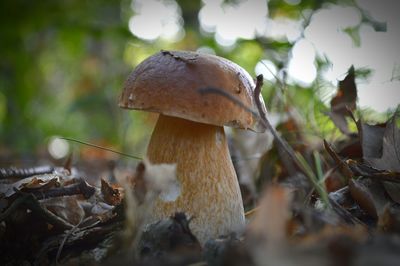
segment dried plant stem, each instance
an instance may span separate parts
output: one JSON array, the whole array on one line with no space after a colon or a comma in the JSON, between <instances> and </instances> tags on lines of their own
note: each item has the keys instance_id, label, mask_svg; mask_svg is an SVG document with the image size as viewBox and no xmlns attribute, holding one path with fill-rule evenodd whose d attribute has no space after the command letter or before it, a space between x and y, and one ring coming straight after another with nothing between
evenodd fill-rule
<instances>
[{"instance_id":1,"label":"dried plant stem","mask_svg":"<svg viewBox=\"0 0 400 266\"><path fill-rule=\"evenodd\" d=\"M112 149L100 146L90 143L86 142L71 138L64 137L60 137L60 139L63 139L69 141L74 142L85 145L100 149L114 153L131 158L138 160L142 160L143 158L125 153L120 152L118 151L112 150Z\"/></svg>"},{"instance_id":2,"label":"dried plant stem","mask_svg":"<svg viewBox=\"0 0 400 266\"><path fill-rule=\"evenodd\" d=\"M307 162L300 161L299 157L288 143L280 136L276 130L272 125L269 120L265 109L262 104L260 99L261 95L261 91L263 84L263 76L258 74L256 81L256 86L254 90L254 100L258 111L253 110L245 105L239 100L235 97L217 88L209 88L199 89L199 93L204 94L212 93L220 95L230 100L247 111L251 113L256 117L259 117L262 124L271 132L274 137L274 141L278 149L285 151L290 159L297 167L303 174L307 176L315 187L316 191L320 194L321 200L324 202L325 206L330 206L326 191L319 184L315 182L314 175L310 175L310 172L306 166Z\"/></svg>"}]
</instances>

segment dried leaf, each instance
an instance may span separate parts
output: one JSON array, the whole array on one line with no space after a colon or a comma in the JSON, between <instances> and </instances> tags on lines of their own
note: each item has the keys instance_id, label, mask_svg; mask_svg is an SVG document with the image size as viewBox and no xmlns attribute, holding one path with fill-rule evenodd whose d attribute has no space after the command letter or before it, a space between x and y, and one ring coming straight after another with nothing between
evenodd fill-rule
<instances>
[{"instance_id":1,"label":"dried leaf","mask_svg":"<svg viewBox=\"0 0 400 266\"><path fill-rule=\"evenodd\" d=\"M29 182L24 184L23 184L20 188L21 191L26 192L30 192L38 190L47 190L51 188L55 187L59 185L58 179L56 179L56 178L44 181L35 177Z\"/></svg>"},{"instance_id":2,"label":"dried leaf","mask_svg":"<svg viewBox=\"0 0 400 266\"><path fill-rule=\"evenodd\" d=\"M355 110L356 106L357 94L357 90L355 82L355 71L352 65L343 81L339 81L338 87L338 91L335 97L331 101L331 110L328 114L331 118L335 125L340 129L343 134L349 135L350 133L346 119L349 114L349 111Z\"/></svg>"},{"instance_id":3,"label":"dried leaf","mask_svg":"<svg viewBox=\"0 0 400 266\"><path fill-rule=\"evenodd\" d=\"M101 215L107 212L109 212L113 210L114 208L113 206L106 203L97 201L93 206L92 204L91 213L93 215Z\"/></svg>"},{"instance_id":4,"label":"dried leaf","mask_svg":"<svg viewBox=\"0 0 400 266\"><path fill-rule=\"evenodd\" d=\"M346 162L348 166L354 174L354 175L359 176L367 177L380 181L387 181L396 183L400 183L400 173L387 171L383 170L377 169L369 165L352 160L348 159Z\"/></svg>"},{"instance_id":5,"label":"dried leaf","mask_svg":"<svg viewBox=\"0 0 400 266\"><path fill-rule=\"evenodd\" d=\"M350 135L351 133L348 127L348 123L345 116L343 114L332 111L326 113L331 119L336 126L342 133L346 135Z\"/></svg>"},{"instance_id":6,"label":"dried leaf","mask_svg":"<svg viewBox=\"0 0 400 266\"><path fill-rule=\"evenodd\" d=\"M354 134L350 135L350 139L346 139L343 143L339 143L339 147L338 154L343 158L358 159L362 158L362 147L358 135L352 135Z\"/></svg>"},{"instance_id":7,"label":"dried leaf","mask_svg":"<svg viewBox=\"0 0 400 266\"><path fill-rule=\"evenodd\" d=\"M331 203L332 209L341 219L345 224L354 225L359 225L364 226L364 224L359 220L357 216L353 214L350 210L354 211L355 209L359 209L358 205L354 203L354 201L351 197L348 185L337 191L333 192L329 194L329 199Z\"/></svg>"},{"instance_id":8,"label":"dried leaf","mask_svg":"<svg viewBox=\"0 0 400 266\"><path fill-rule=\"evenodd\" d=\"M60 217L67 221L71 224L76 225L82 221L85 215L83 208L79 204L75 196L68 196L66 197L62 197L45 199L40 201L41 205L45 207L50 211L59 217Z\"/></svg>"},{"instance_id":9,"label":"dried leaf","mask_svg":"<svg viewBox=\"0 0 400 266\"><path fill-rule=\"evenodd\" d=\"M119 189L117 188L112 187L108 182L103 179L101 179L101 190L104 200L107 204L115 206L120 204L122 199L121 200L121 195Z\"/></svg>"},{"instance_id":10,"label":"dried leaf","mask_svg":"<svg viewBox=\"0 0 400 266\"><path fill-rule=\"evenodd\" d=\"M372 166L378 169L396 172L400 172L400 129L398 124L399 118L397 113L387 122L383 137L382 152L382 156L379 158L369 158L364 156L364 159Z\"/></svg>"},{"instance_id":11,"label":"dried leaf","mask_svg":"<svg viewBox=\"0 0 400 266\"><path fill-rule=\"evenodd\" d=\"M386 124L368 125L360 120L356 122L358 130L361 143L363 158L380 158L382 155L383 138L385 130Z\"/></svg>"},{"instance_id":12,"label":"dried leaf","mask_svg":"<svg viewBox=\"0 0 400 266\"><path fill-rule=\"evenodd\" d=\"M347 181L341 175L337 173L333 173L334 169L330 169L326 172L328 173L324 179L325 189L326 189L328 193L336 191L342 188L347 185Z\"/></svg>"},{"instance_id":13,"label":"dried leaf","mask_svg":"<svg viewBox=\"0 0 400 266\"><path fill-rule=\"evenodd\" d=\"M341 159L331 146L325 139L324 142L324 146L326 150L329 154L334 160L339 167L339 168L341 172L347 179L351 179L353 177L353 173L350 169L348 165Z\"/></svg>"},{"instance_id":14,"label":"dried leaf","mask_svg":"<svg viewBox=\"0 0 400 266\"><path fill-rule=\"evenodd\" d=\"M349 180L349 189L352 197L359 205L359 206L371 216L377 218L382 214L385 205L391 201L386 197L384 188L379 182L364 178L365 179L357 180L353 179Z\"/></svg>"},{"instance_id":15,"label":"dried leaf","mask_svg":"<svg viewBox=\"0 0 400 266\"><path fill-rule=\"evenodd\" d=\"M348 109L352 111L356 109L357 90L355 82L355 73L354 66L351 66L344 80L340 81L338 85L339 89L335 97L331 101L331 110L336 113L339 113L343 115L348 115Z\"/></svg>"},{"instance_id":16,"label":"dried leaf","mask_svg":"<svg viewBox=\"0 0 400 266\"><path fill-rule=\"evenodd\" d=\"M4 194L5 197L9 197L15 194L15 189L19 190L23 190L25 191L43 189L53 187L60 182L60 178L58 175L52 174L43 174L45 175L41 175L23 179L17 182L10 184L1 184L0 187L0 194Z\"/></svg>"}]
</instances>

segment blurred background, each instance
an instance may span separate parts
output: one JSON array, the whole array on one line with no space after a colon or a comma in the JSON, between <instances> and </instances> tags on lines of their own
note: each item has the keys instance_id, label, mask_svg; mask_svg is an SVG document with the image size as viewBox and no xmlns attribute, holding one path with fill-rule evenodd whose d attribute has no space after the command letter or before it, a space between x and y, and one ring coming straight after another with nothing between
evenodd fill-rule
<instances>
[{"instance_id":1,"label":"blurred background","mask_svg":"<svg viewBox=\"0 0 400 266\"><path fill-rule=\"evenodd\" d=\"M156 117L152 115L119 109L117 103L124 81L135 66L146 58L162 49L191 50L223 56L242 66L253 76L263 74L265 79L263 93L267 107L275 119L291 112L301 123L300 129L306 136L330 139L340 138L340 133L326 114L330 107L329 103L336 92L338 80L342 80L351 66L355 66L358 89L358 105L364 117L378 122L384 121L400 102L400 44L399 1L347 0L340 1L296 0L129 0L99 0L29 1L2 1L0 8L0 159L2 166L42 158L50 158L62 161L74 149L83 158L112 158L116 155L65 141L56 137L62 136L89 142L143 157Z\"/></svg>"}]
</instances>

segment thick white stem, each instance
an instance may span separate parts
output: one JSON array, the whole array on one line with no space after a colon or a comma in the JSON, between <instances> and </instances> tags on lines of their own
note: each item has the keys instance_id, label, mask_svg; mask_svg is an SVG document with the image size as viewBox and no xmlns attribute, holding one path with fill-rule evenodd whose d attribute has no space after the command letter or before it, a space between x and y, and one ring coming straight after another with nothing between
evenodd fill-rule
<instances>
[{"instance_id":1,"label":"thick white stem","mask_svg":"<svg viewBox=\"0 0 400 266\"><path fill-rule=\"evenodd\" d=\"M150 215L150 220L153 221L167 217L178 211L182 211L193 218L190 224L191 229L202 244L209 239L234 231L242 229L245 223L243 207L239 186L229 153L223 127L198 123L178 118L160 115L149 144L147 155L151 163L177 163L177 177L181 184L181 194L174 202L166 202L159 198L155 204L155 208Z\"/></svg>"}]
</instances>

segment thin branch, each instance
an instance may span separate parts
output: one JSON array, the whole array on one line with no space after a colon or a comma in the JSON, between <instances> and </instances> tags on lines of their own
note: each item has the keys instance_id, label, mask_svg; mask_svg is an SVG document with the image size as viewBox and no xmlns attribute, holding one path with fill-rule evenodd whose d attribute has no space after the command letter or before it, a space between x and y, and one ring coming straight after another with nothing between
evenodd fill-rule
<instances>
[{"instance_id":1,"label":"thin branch","mask_svg":"<svg viewBox=\"0 0 400 266\"><path fill-rule=\"evenodd\" d=\"M84 220L85 219L81 218L80 222L77 224L72 228L66 232L64 237L61 242L59 248L58 248L55 260L55 265L58 265L59 259L61 255L61 253L65 244L67 240L72 234L76 232L78 228Z\"/></svg>"},{"instance_id":2,"label":"thin branch","mask_svg":"<svg viewBox=\"0 0 400 266\"><path fill-rule=\"evenodd\" d=\"M12 203L12 204L4 213L0 214L0 221L2 221L6 218L22 205L29 209L33 212L45 219L47 222L59 228L64 230L73 228L73 225L44 208L35 197L35 196L31 194L23 193L17 190L17 194L22 195Z\"/></svg>"},{"instance_id":3,"label":"thin branch","mask_svg":"<svg viewBox=\"0 0 400 266\"><path fill-rule=\"evenodd\" d=\"M81 194L87 199L91 197L95 192L95 188L86 183L86 180L85 182L82 178L76 183L68 186L52 188L45 191L32 191L31 193L39 200L47 198L50 198L64 196L69 196L74 195Z\"/></svg>"},{"instance_id":4,"label":"thin branch","mask_svg":"<svg viewBox=\"0 0 400 266\"><path fill-rule=\"evenodd\" d=\"M285 151L298 168L306 175L306 171L304 170L295 153L291 146L282 138L281 137L276 130L272 125L267 117L266 111L263 107L263 105L260 100L261 95L261 91L263 84L263 78L262 74L257 76L257 81L256 86L254 90L254 99L259 113L259 117L260 117L262 122L267 129L269 129L274 137L274 140L278 147Z\"/></svg>"},{"instance_id":5,"label":"thin branch","mask_svg":"<svg viewBox=\"0 0 400 266\"><path fill-rule=\"evenodd\" d=\"M50 166L38 166L40 167L26 168L18 168L14 167L6 168L0 168L0 179L4 179L16 177L19 178L26 178L35 175L39 175L43 174L52 173L54 170L54 168Z\"/></svg>"}]
</instances>

